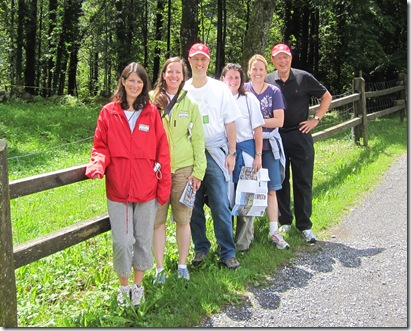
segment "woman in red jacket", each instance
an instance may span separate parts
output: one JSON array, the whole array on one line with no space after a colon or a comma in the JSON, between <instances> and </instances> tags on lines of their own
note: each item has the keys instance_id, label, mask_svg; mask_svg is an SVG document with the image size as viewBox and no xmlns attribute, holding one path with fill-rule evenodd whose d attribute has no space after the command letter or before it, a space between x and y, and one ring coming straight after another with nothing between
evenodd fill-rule
<instances>
[{"instance_id":1,"label":"woman in red jacket","mask_svg":"<svg viewBox=\"0 0 411 331\"><path fill-rule=\"evenodd\" d=\"M158 110L149 100L150 83L145 69L137 63L131 63L125 67L122 73L110 102L103 107L98 118L95 134L91 160L86 169L86 175L93 179L106 177L106 193L108 201L108 209L113 241L113 263L114 271L118 274L120 283L117 298L119 303L129 305L128 297L134 306L138 306L144 295L142 284L145 271L153 267L152 244L154 222L157 210L159 204L163 205L169 198L171 189L171 177L169 148L166 135ZM132 286L128 285L132 266L134 270L134 281Z\"/></svg>"}]
</instances>

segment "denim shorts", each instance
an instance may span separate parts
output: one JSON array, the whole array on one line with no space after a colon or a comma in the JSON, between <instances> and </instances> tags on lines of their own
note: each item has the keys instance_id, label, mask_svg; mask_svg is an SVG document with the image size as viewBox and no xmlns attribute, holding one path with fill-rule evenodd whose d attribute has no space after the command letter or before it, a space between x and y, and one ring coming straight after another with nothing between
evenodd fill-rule
<instances>
[{"instance_id":1,"label":"denim shorts","mask_svg":"<svg viewBox=\"0 0 411 331\"><path fill-rule=\"evenodd\" d=\"M276 191L281 189L282 187L281 172L280 163L280 159L275 159L271 149L269 150L263 150L262 153L262 167L268 169L268 172L270 180L267 184L269 192L270 191Z\"/></svg>"}]
</instances>

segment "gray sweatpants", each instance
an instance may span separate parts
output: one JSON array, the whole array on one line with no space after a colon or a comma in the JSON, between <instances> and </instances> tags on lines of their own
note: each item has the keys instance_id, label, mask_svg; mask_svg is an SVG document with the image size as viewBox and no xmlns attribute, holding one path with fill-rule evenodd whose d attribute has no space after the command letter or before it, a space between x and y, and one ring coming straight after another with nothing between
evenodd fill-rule
<instances>
[{"instance_id":1,"label":"gray sweatpants","mask_svg":"<svg viewBox=\"0 0 411 331\"><path fill-rule=\"evenodd\" d=\"M144 203L134 203L130 202L126 203L108 200L108 210L112 232L113 246L113 267L115 272L121 277L129 277L131 272L131 266L136 270L144 271L150 269L153 265L152 244L154 223L158 205L157 200L154 199Z\"/></svg>"}]
</instances>

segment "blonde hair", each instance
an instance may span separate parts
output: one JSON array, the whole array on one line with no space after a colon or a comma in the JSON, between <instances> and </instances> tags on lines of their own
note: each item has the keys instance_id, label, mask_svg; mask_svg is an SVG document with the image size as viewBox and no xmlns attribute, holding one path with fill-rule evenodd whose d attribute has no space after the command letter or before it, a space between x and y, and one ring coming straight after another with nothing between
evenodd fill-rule
<instances>
[{"instance_id":1,"label":"blonde hair","mask_svg":"<svg viewBox=\"0 0 411 331\"><path fill-rule=\"evenodd\" d=\"M249 77L250 75L252 64L256 61L260 61L264 63L267 72L268 70L268 63L264 56L260 54L255 54L249 59L248 64L248 70L247 72Z\"/></svg>"}]
</instances>

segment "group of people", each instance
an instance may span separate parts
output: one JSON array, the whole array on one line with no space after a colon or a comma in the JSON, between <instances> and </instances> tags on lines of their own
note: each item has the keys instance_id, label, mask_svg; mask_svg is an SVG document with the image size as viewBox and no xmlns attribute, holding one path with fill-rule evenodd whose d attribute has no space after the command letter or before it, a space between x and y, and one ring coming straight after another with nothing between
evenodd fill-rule
<instances>
[{"instance_id":1,"label":"group of people","mask_svg":"<svg viewBox=\"0 0 411 331\"><path fill-rule=\"evenodd\" d=\"M325 87L307 72L291 68L292 53L286 44L274 45L271 59L277 70L268 75L268 63L262 55L257 54L251 57L248 64L248 83L241 65L230 63L225 66L219 80L207 76L211 53L206 45L197 42L189 49L188 60L192 74L188 80L186 62L177 56L166 60L152 91L146 70L138 63L131 63L124 68L110 103L104 105L98 117L90 161L85 174L91 179L106 177L106 191L113 244L113 267L119 278L117 301L121 304L139 306L144 294L142 283L145 271L152 268L155 260L156 268L154 283L163 283L167 280L164 268L164 252L166 241L166 222L169 217L175 222L179 257L177 277L187 280L191 279L186 265L192 238L195 254L191 264L195 266L200 265L208 255L211 245L207 237L205 205L210 208L220 261L231 270L241 266L235 255L237 251L247 252L254 238L253 220L251 216L238 216L234 235L230 204L230 183L237 184L241 166L252 167L256 173L262 168L268 169L268 203L266 214L269 224L269 237L278 249L288 249L289 245L282 236L290 230L292 221L290 183L292 177L295 223L307 242L313 243L317 240L311 229L312 183L314 160L314 147L310 132L318 123L328 110L332 97ZM195 192L194 207L180 203L180 198L189 182ZM309 118L309 100L313 96L322 99L315 117ZM131 266L133 270L133 285L129 285Z\"/></svg>"}]
</instances>

